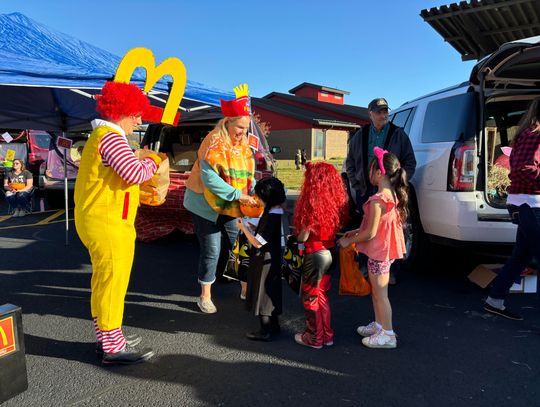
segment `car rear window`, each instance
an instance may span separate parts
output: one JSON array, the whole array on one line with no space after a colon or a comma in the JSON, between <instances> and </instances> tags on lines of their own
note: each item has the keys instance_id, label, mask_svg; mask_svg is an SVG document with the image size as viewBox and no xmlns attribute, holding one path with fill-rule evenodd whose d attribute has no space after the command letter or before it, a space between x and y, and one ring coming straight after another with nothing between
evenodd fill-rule
<instances>
[{"instance_id":1,"label":"car rear window","mask_svg":"<svg viewBox=\"0 0 540 407\"><path fill-rule=\"evenodd\" d=\"M408 135L412 124L415 111L415 108L410 108L396 113L392 115L391 122L397 126L403 128Z\"/></svg>"},{"instance_id":2,"label":"car rear window","mask_svg":"<svg viewBox=\"0 0 540 407\"><path fill-rule=\"evenodd\" d=\"M466 93L434 101L428 104L424 119L421 141L427 143L467 140L474 137L476 109L474 102L474 93Z\"/></svg>"},{"instance_id":3,"label":"car rear window","mask_svg":"<svg viewBox=\"0 0 540 407\"><path fill-rule=\"evenodd\" d=\"M30 133L30 137L33 143L39 147L40 148L44 149L48 149L50 144L51 136L46 132L41 132L31 131Z\"/></svg>"}]
</instances>

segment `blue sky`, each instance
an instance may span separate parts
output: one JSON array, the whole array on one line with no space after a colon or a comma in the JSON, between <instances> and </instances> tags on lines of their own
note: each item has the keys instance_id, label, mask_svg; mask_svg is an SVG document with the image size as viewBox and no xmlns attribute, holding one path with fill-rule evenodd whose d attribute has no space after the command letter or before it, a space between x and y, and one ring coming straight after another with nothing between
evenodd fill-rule
<instances>
[{"instance_id":1,"label":"blue sky","mask_svg":"<svg viewBox=\"0 0 540 407\"><path fill-rule=\"evenodd\" d=\"M309 82L349 91L344 103L365 106L375 97L386 96L391 108L413 98L466 80L474 63L461 61L460 55L437 34L419 15L422 9L440 6L451 2L429 0L351 1L287 0L260 1L160 0L70 0L0 0L0 13L20 12L43 24L121 56L131 48L142 46L151 49L159 61L172 56L180 58L186 64L188 79L229 91L240 82L248 82L253 96L261 97L273 91L286 93L301 82Z\"/></svg>"}]
</instances>

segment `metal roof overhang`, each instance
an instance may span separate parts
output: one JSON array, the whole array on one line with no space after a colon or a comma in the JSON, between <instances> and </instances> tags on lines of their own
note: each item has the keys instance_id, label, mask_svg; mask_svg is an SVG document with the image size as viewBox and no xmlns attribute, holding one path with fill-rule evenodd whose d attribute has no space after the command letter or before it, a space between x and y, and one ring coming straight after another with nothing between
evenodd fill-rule
<instances>
[{"instance_id":1,"label":"metal roof overhang","mask_svg":"<svg viewBox=\"0 0 540 407\"><path fill-rule=\"evenodd\" d=\"M434 8L421 10L420 16L438 32L443 38L447 42L461 54L463 60L479 60L495 51L503 44L509 42L540 35L540 1L536 0L474 0L470 2L464 1Z\"/></svg>"}]
</instances>

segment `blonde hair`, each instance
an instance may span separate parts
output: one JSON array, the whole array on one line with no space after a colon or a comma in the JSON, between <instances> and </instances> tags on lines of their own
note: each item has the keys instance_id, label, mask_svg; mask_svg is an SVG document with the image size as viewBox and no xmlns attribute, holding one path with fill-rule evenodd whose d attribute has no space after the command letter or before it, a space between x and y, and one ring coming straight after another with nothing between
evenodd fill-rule
<instances>
[{"instance_id":1,"label":"blonde hair","mask_svg":"<svg viewBox=\"0 0 540 407\"><path fill-rule=\"evenodd\" d=\"M229 124L233 124L237 121L247 116L237 116L235 117L225 117L219 120L219 121L211 132L210 134L216 137L220 137L223 142L228 148L232 147L231 138L227 127ZM240 144L244 146L248 145L247 137L243 137Z\"/></svg>"}]
</instances>

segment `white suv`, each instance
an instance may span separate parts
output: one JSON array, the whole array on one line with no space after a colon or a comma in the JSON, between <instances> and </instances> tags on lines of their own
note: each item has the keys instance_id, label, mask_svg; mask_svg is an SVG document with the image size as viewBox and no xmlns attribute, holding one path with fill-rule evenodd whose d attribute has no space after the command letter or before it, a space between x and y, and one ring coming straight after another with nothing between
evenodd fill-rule
<instances>
[{"instance_id":1,"label":"white suv","mask_svg":"<svg viewBox=\"0 0 540 407\"><path fill-rule=\"evenodd\" d=\"M411 181L411 216L408 228L409 262L413 263L423 251L426 238L442 243L487 249L494 253L504 251L503 246L510 247L515 241L515 229L505 208L505 196L487 188L488 182L495 161L502 153L501 147L509 145L515 135L519 122L530 101L540 95L540 38L536 37L518 42L504 44L499 50L479 62L473 69L469 80L459 85L430 94L404 104L390 113L390 120L395 124L404 128L411 140L415 152L417 163L416 173Z\"/></svg>"}]
</instances>

